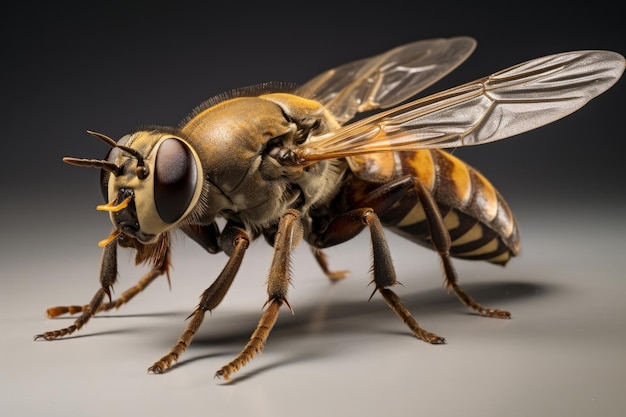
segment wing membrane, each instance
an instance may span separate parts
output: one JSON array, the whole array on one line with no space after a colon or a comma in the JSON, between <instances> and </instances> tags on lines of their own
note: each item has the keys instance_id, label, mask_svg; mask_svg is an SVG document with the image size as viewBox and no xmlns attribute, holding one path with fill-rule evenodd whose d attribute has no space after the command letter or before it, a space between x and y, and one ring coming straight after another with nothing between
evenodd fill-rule
<instances>
[{"instance_id":1,"label":"wing membrane","mask_svg":"<svg viewBox=\"0 0 626 417\"><path fill-rule=\"evenodd\" d=\"M420 99L350 124L323 136L313 137L302 146L303 161L310 161L384 151L414 150L428 148L448 148L487 143L515 135L544 125L570 114L612 86L622 75L625 64L624 57L617 53L606 51L576 51L539 58L505 69L485 78Z\"/></svg>"},{"instance_id":2,"label":"wing membrane","mask_svg":"<svg viewBox=\"0 0 626 417\"><path fill-rule=\"evenodd\" d=\"M388 108L398 104L412 97L444 76L461 64L475 49L476 42L470 37L457 37L446 39L436 39L420 41L400 46L380 55L356 61L322 73L299 88L296 94L322 102L340 124L344 123L354 117L356 113L371 110Z\"/></svg>"}]
</instances>

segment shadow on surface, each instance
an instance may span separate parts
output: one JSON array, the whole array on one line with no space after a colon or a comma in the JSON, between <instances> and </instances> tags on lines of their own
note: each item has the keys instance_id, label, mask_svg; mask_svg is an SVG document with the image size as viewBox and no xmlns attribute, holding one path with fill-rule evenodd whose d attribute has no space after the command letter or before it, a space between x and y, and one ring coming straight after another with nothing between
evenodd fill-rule
<instances>
[{"instance_id":1,"label":"shadow on surface","mask_svg":"<svg viewBox=\"0 0 626 417\"><path fill-rule=\"evenodd\" d=\"M246 372L238 372L228 381L220 380L222 381L220 385L226 386L244 382L249 379L253 378L268 371L286 366L287 365L301 362L324 356L323 352L317 351L316 352L310 351L300 352L281 360L276 361L257 368L249 369L246 368Z\"/></svg>"},{"instance_id":2,"label":"shadow on surface","mask_svg":"<svg viewBox=\"0 0 626 417\"><path fill-rule=\"evenodd\" d=\"M408 329L404 331L386 329L383 323L398 323L402 324L380 297L368 301L332 301L335 285L331 285L318 304L309 304L298 307L296 315L282 314L270 335L274 348L282 343L287 345L304 337L313 337L317 334L326 338L357 336L367 332L413 337ZM223 365L235 357L249 339L260 315L253 315L249 313L232 318L232 325L226 333L223 326L218 329L205 323L194 339L189 349L183 357L171 370L203 359L225 356ZM524 282L491 282L467 285L463 288L479 302L491 307L500 307L500 303L509 306L515 302L533 297L544 297L556 291L556 286ZM401 297L418 321L425 316L441 314L477 314L462 304L453 294L447 295L444 289L407 294ZM290 354L286 357L260 367L245 368L245 372L237 372L230 381L223 381L222 385L230 385L239 383L275 368L329 354L329 350L337 349L335 345L322 344L299 346L297 354ZM222 348L222 353L193 355L206 349ZM228 347L229 352L223 351L224 347Z\"/></svg>"},{"instance_id":3,"label":"shadow on surface","mask_svg":"<svg viewBox=\"0 0 626 417\"><path fill-rule=\"evenodd\" d=\"M378 319L387 321L398 320L381 297L375 294L372 300L350 301L332 299L335 285L331 285L324 297L316 304L293 306L296 311L295 315L281 314L272 332L281 332L283 336L287 337L320 332L327 334L342 333L349 331L359 332L367 327L372 320ZM489 282L462 286L475 300L487 307L498 308L531 297L544 297L555 291L555 286L524 282ZM448 294L442 289L400 295L401 299L417 320L424 317L439 314L460 314L479 315L464 305L452 293ZM250 314L233 317L232 323L242 323L242 326L232 326L226 334L222 328L217 335L206 322L194 339L193 344L211 346L229 344L240 344L246 342L253 330L247 323L255 324L261 316L260 312L254 316Z\"/></svg>"},{"instance_id":4,"label":"shadow on surface","mask_svg":"<svg viewBox=\"0 0 626 417\"><path fill-rule=\"evenodd\" d=\"M274 346L286 346L305 337L333 338L360 337L365 333L394 334L401 336L413 337L393 313L381 297L377 294L370 300L352 300L341 299L341 283L328 285L328 289L305 304L294 306L296 315L289 314L286 308L281 313L270 337ZM210 313L206 315L204 322L187 351L167 372L173 371L202 360L220 357L226 363L235 357L249 339L261 315L261 309L256 313L249 311L228 317L226 324L223 317L210 320ZM512 305L522 300L549 296L559 290L553 285L510 281L467 284L462 287L477 301L485 306L499 308L512 308ZM464 305L451 293L447 295L444 288L408 293L403 292L404 288L399 285L396 289L405 305L419 322L428 316L447 315L478 315ZM184 311L157 312L138 314L118 314L114 311L98 315L93 319L134 318L181 318L180 322L176 320L164 322L156 342L162 346L164 355L172 347L187 325L184 319L189 313ZM260 367L247 369L245 373L237 373L231 381L223 381L224 386L241 382L272 369L288 364L323 356L337 347L321 343L309 348L301 346L296 354L286 353L286 357ZM152 332L155 328L137 327L136 322L129 328L122 319L117 329L85 334L77 333L58 340L66 340L97 336ZM53 318L50 323L63 323L77 319L76 315Z\"/></svg>"}]
</instances>

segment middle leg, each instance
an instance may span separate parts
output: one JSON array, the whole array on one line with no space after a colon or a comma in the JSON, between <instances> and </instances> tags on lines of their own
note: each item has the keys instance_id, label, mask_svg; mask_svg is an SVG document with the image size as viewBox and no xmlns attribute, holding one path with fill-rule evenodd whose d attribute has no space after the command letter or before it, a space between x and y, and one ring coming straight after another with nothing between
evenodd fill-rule
<instances>
[{"instance_id":1,"label":"middle leg","mask_svg":"<svg viewBox=\"0 0 626 417\"><path fill-rule=\"evenodd\" d=\"M216 376L228 381L232 375L251 360L256 354L261 352L266 342L270 332L276 322L280 308L284 303L291 309L286 297L291 278L290 266L291 262L291 253L302 239L302 225L299 212L295 210L287 210L280 220L274 240L274 253L267 283L268 296L267 307L249 341L237 357L217 371Z\"/></svg>"}]
</instances>

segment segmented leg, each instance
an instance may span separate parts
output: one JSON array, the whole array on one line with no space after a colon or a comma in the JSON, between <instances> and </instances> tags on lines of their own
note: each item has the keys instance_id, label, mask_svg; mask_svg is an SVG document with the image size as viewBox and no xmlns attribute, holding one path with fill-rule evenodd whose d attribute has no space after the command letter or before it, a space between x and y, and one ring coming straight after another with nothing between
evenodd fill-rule
<instances>
[{"instance_id":1,"label":"segmented leg","mask_svg":"<svg viewBox=\"0 0 626 417\"><path fill-rule=\"evenodd\" d=\"M340 214L332 218L324 230L312 232L310 239L317 248L326 248L350 240L362 231L366 226L370 228L374 259L373 266L375 290L381 293L386 302L411 330L415 336L430 343L436 344L445 343L445 339L421 328L405 306L401 302L399 298L390 288L396 281L394 269L384 235L381 222L377 214L382 215L410 192L416 192L426 214L434 247L440 256L444 272L446 286L453 289L458 298L465 304L485 316L500 318L510 318L510 313L503 310L485 308L471 298L458 284L458 279L450 258L450 237L441 216L439 209L430 193L416 177L407 176L385 184L371 192L349 211Z\"/></svg>"},{"instance_id":2,"label":"segmented leg","mask_svg":"<svg viewBox=\"0 0 626 417\"><path fill-rule=\"evenodd\" d=\"M402 303L400 298L389 288L397 283L396 276L388 245L385 238L382 225L378 217L372 208L360 208L349 211L338 216L333 219L326 230L326 235L318 236L317 245L324 246L338 237L336 234L343 234L347 232L354 236L368 226L370 230L373 260L372 268L373 274L373 282L376 287L372 295L378 290L390 307L403 321L416 337L429 343L438 344L445 343L445 339L420 327L409 311Z\"/></svg>"},{"instance_id":3,"label":"segmented leg","mask_svg":"<svg viewBox=\"0 0 626 417\"><path fill-rule=\"evenodd\" d=\"M270 299L267 304L267 308L263 314L257 326L245 347L233 360L216 372L215 377L223 379L228 382L233 374L254 358L256 354L261 352L266 342L270 332L277 321L279 310L285 300L282 299Z\"/></svg>"},{"instance_id":4,"label":"segmented leg","mask_svg":"<svg viewBox=\"0 0 626 417\"><path fill-rule=\"evenodd\" d=\"M62 329L46 332L35 336L35 340L40 339L52 340L61 337L71 334L80 329L87 323L100 308L105 296L110 297L110 289L115 282L117 274L117 262L116 258L117 250L117 244L114 242L105 246L102 257L100 275L101 288L96 293L82 315L78 317L72 325Z\"/></svg>"},{"instance_id":5,"label":"segmented leg","mask_svg":"<svg viewBox=\"0 0 626 417\"><path fill-rule=\"evenodd\" d=\"M137 294L158 276L168 273L170 262L170 239L168 233L162 233L155 242L150 244L143 244L134 239L127 239L123 241L115 238L118 234L115 228L103 250L100 273L100 281L101 287L96 293L89 304L85 306L53 307L47 310L49 317L54 317L67 312L83 312L72 325L62 329L48 332L35 336L35 340L40 338L51 340L73 333L81 328L97 313L119 307L127 302ZM133 287L123 293L121 297L113 302L111 298L111 289L117 278L117 245L135 248L137 252L135 259L136 263L149 262L153 265L152 269ZM103 303L105 296L109 299L109 303Z\"/></svg>"},{"instance_id":6,"label":"segmented leg","mask_svg":"<svg viewBox=\"0 0 626 417\"><path fill-rule=\"evenodd\" d=\"M217 371L216 376L228 381L232 375L252 359L258 353L262 351L271 330L276 322L280 308L283 303L290 306L285 297L291 280L290 267L290 261L291 253L299 243L302 238L302 226L299 213L294 210L287 210L280 220L274 243L274 252L268 280L268 295L267 308L263 314L255 330L244 348L237 357Z\"/></svg>"},{"instance_id":7,"label":"segmented leg","mask_svg":"<svg viewBox=\"0 0 626 417\"><path fill-rule=\"evenodd\" d=\"M458 277L452 263L450 255L450 237L442 218L439 210L431 194L416 177L412 181L419 198L425 211L434 248L438 253L441 260L444 273L444 278L447 289L451 288L459 299L466 305L482 315L495 318L511 318L510 312L504 310L488 308L484 307L475 300L458 285Z\"/></svg>"},{"instance_id":8,"label":"segmented leg","mask_svg":"<svg viewBox=\"0 0 626 417\"><path fill-rule=\"evenodd\" d=\"M163 274L163 270L152 269L141 278L138 283L124 292L115 300L101 304L97 312L96 313L104 312L119 308L130 301L131 299L142 291L158 277ZM80 306L58 306L47 309L47 315L50 319L64 314L68 314L72 315L78 313L84 313L91 308L91 304Z\"/></svg>"},{"instance_id":9,"label":"segmented leg","mask_svg":"<svg viewBox=\"0 0 626 417\"><path fill-rule=\"evenodd\" d=\"M203 321L206 311L210 311L217 307L223 299L231 285L241 265L245 253L250 243L250 238L246 231L228 223L221 238L229 243L222 244L225 251L229 256L228 262L218 277L213 283L202 295L199 304L192 314L186 319L190 320L185 330L176 343L166 355L161 358L148 368L148 372L157 373L162 373L171 367L188 347Z\"/></svg>"},{"instance_id":10,"label":"segmented leg","mask_svg":"<svg viewBox=\"0 0 626 417\"><path fill-rule=\"evenodd\" d=\"M445 339L420 327L407 308L401 302L399 297L388 287L397 284L395 270L392 261L388 245L384 236L383 228L377 215L370 209L362 209L364 223L370 228L373 258L373 264L372 268L374 275L374 284L389 306L403 321L409 328L416 337L432 344L441 344L445 343Z\"/></svg>"},{"instance_id":11,"label":"segmented leg","mask_svg":"<svg viewBox=\"0 0 626 417\"><path fill-rule=\"evenodd\" d=\"M311 247L312 252L315 258L322 270L328 278L332 281L338 281L344 278L349 274L349 270L344 270L334 271L330 270L328 265L327 258L324 252L321 250L312 246Z\"/></svg>"},{"instance_id":12,"label":"segmented leg","mask_svg":"<svg viewBox=\"0 0 626 417\"><path fill-rule=\"evenodd\" d=\"M418 338L432 344L443 344L446 342L444 337L441 337L420 327L416 320L412 316L410 312L401 302L398 296L390 288L378 287L378 290L390 307L396 314L409 328L414 335Z\"/></svg>"}]
</instances>

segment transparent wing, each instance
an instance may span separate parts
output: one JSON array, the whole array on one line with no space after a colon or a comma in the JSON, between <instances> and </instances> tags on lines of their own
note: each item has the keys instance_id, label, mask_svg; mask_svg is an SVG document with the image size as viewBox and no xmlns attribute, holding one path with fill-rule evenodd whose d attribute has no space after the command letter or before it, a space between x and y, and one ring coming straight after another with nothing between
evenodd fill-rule
<instances>
[{"instance_id":1,"label":"transparent wing","mask_svg":"<svg viewBox=\"0 0 626 417\"><path fill-rule=\"evenodd\" d=\"M353 62L325 72L310 80L295 91L298 95L322 102L340 124L352 119L356 113L371 110L388 108L398 104L412 97L450 72L463 62L475 49L476 43L474 39L467 37L454 37L456 38L424 40L400 46L382 54Z\"/></svg>"},{"instance_id":2,"label":"transparent wing","mask_svg":"<svg viewBox=\"0 0 626 417\"><path fill-rule=\"evenodd\" d=\"M375 152L457 147L491 142L515 135L552 122L573 112L612 86L621 76L625 67L624 57L617 53L606 51L573 51L539 58L511 67L479 80L420 99L361 120L319 137L312 137L299 150L303 162L351 156Z\"/></svg>"}]
</instances>

